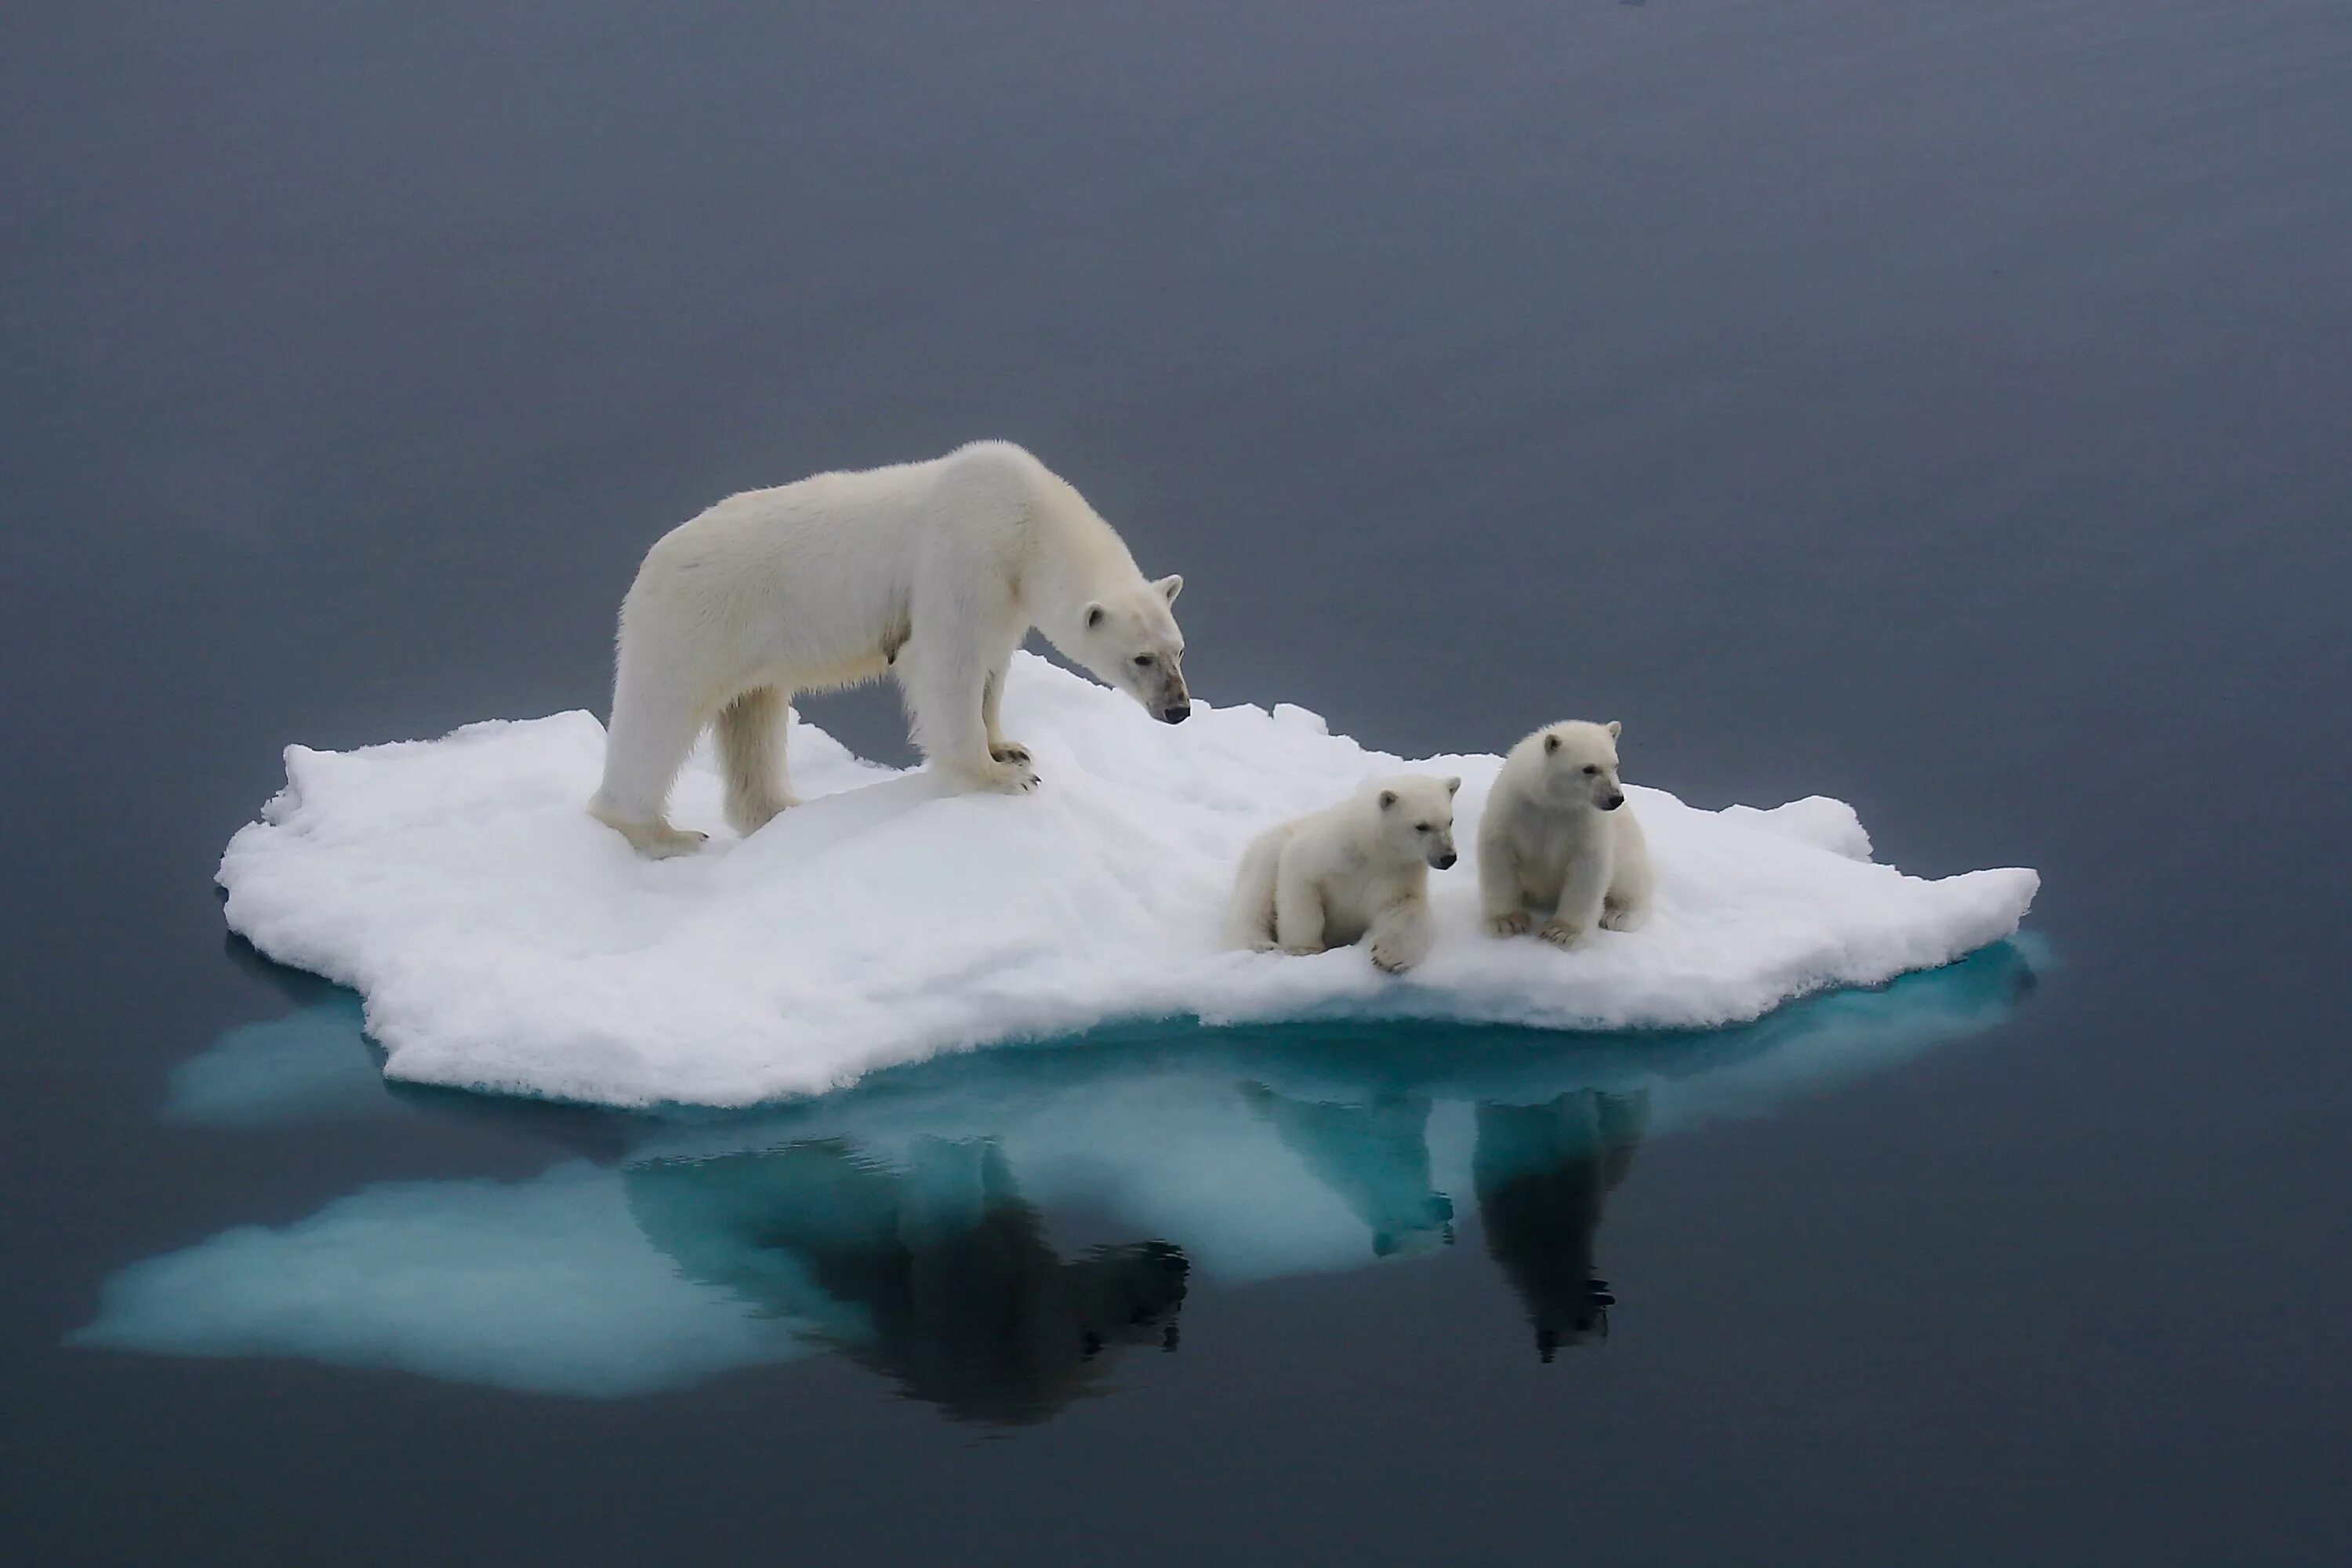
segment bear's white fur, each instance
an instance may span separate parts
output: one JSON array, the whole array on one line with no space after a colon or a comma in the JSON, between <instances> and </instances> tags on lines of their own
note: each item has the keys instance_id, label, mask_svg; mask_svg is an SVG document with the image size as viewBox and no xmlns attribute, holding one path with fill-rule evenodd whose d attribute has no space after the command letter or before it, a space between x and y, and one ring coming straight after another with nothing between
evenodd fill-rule
<instances>
[{"instance_id":1,"label":"bear's white fur","mask_svg":"<svg viewBox=\"0 0 2352 1568\"><path fill-rule=\"evenodd\" d=\"M1573 721L1546 726L1525 738L1507 753L1484 809L1476 839L1482 909L1489 931L1502 937L1521 934L1543 916L1539 936L1564 948L1594 928L1631 931L1647 920L1654 892L1654 877L1643 833L1623 796L1616 742L1622 727L1614 720L1605 725Z\"/></svg>"},{"instance_id":2,"label":"bear's white fur","mask_svg":"<svg viewBox=\"0 0 2352 1568\"><path fill-rule=\"evenodd\" d=\"M1171 723L1189 714L1181 633L1171 611L1181 577L1146 582L1121 540L1073 488L1017 445L979 441L937 459L856 472L835 472L729 498L669 532L650 549L623 605L604 776L589 809L644 853L659 858L694 849L703 836L673 828L665 818L671 784L701 730L716 722L730 825L747 836L792 804L783 755L787 710L795 692L839 688L892 673L903 690L914 740L932 766L967 788L1024 793L1038 784L1026 749L1002 734L997 716L1009 658L1034 627L1073 661Z\"/></svg>"},{"instance_id":3,"label":"bear's white fur","mask_svg":"<svg viewBox=\"0 0 2352 1568\"><path fill-rule=\"evenodd\" d=\"M1227 923L1228 947L1309 954L1370 939L1371 961L1385 972L1400 973L1424 959L1433 941L1427 896L1428 870L1454 865L1453 807L1460 779L1406 774L1372 784L1339 805L1272 827L1254 840L1242 858Z\"/></svg>"}]
</instances>

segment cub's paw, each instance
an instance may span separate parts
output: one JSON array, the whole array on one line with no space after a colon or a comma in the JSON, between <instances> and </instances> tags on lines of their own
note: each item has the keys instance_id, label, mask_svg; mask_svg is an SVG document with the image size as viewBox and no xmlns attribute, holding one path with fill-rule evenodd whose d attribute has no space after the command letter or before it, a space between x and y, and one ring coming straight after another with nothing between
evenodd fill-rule
<instances>
[{"instance_id":1,"label":"cub's paw","mask_svg":"<svg viewBox=\"0 0 2352 1568\"><path fill-rule=\"evenodd\" d=\"M1389 974L1400 974L1411 968L1414 961L1413 956L1408 952L1386 942L1376 942L1371 944L1370 951L1371 961L1377 968Z\"/></svg>"},{"instance_id":2,"label":"cub's paw","mask_svg":"<svg viewBox=\"0 0 2352 1568\"><path fill-rule=\"evenodd\" d=\"M1612 905L1605 908L1598 923L1601 929L1612 931L1632 931L1645 922L1646 915L1643 911L1624 906Z\"/></svg>"},{"instance_id":3,"label":"cub's paw","mask_svg":"<svg viewBox=\"0 0 2352 1568\"><path fill-rule=\"evenodd\" d=\"M1582 934L1581 928L1555 919L1546 922L1537 933L1543 940L1563 949L1572 947Z\"/></svg>"},{"instance_id":4,"label":"cub's paw","mask_svg":"<svg viewBox=\"0 0 2352 1568\"><path fill-rule=\"evenodd\" d=\"M1529 931L1533 923L1531 915L1524 910L1516 910L1504 914L1491 917L1486 921L1488 933L1499 938L1507 938L1521 935Z\"/></svg>"},{"instance_id":5,"label":"cub's paw","mask_svg":"<svg viewBox=\"0 0 2352 1568\"><path fill-rule=\"evenodd\" d=\"M1280 947L1279 951L1286 955L1299 957L1313 956L1325 950L1316 946L1290 944Z\"/></svg>"},{"instance_id":6,"label":"cub's paw","mask_svg":"<svg viewBox=\"0 0 2352 1568\"><path fill-rule=\"evenodd\" d=\"M1029 764L1033 760L1032 755L1026 747L1016 742L1003 742L990 745L991 757L997 763L1013 764Z\"/></svg>"}]
</instances>

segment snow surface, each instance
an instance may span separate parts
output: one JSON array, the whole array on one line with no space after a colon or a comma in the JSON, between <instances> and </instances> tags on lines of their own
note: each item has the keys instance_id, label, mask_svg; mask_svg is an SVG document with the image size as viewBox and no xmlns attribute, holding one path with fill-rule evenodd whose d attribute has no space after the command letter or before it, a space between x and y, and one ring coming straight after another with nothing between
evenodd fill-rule
<instances>
[{"instance_id":1,"label":"snow surface","mask_svg":"<svg viewBox=\"0 0 2352 1568\"><path fill-rule=\"evenodd\" d=\"M2023 938L1883 988L1814 996L1748 1026L1702 1034L1573 1037L1355 1019L1182 1033L1142 1028L1076 1042L961 1054L875 1075L845 1092L742 1113L611 1116L387 1087L345 998L230 1032L172 1075L166 1118L240 1131L369 1115L486 1122L597 1152L525 1178L402 1181L369 1185L282 1226L238 1226L121 1269L107 1281L97 1319L70 1338L78 1345L171 1355L284 1357L559 1395L609 1399L680 1386L832 1348L889 1362L866 1305L838 1288L867 1274L822 1267L793 1240L850 1171L952 1248L940 1218L971 1210L968 1168L983 1154L996 1173L986 1203L1089 1215L1090 1235L1044 1237L1052 1258L1077 1258L1090 1243L1157 1239L1180 1247L1196 1277L1234 1283L1387 1265L1444 1247L1443 1214L1476 1223L1489 1185L1528 1155L1530 1112L1553 1131L1533 1150L1573 1176L1600 1117L1636 1130L1641 1147L1719 1118L1755 1116L2000 1026L2049 963ZM1033 1268L950 1300L954 1319L923 1326L932 1363L981 1354L988 1336L960 1322L1030 1320L1051 1270ZM908 1244L908 1230L875 1237L877 1255ZM1599 1248L1612 1253L1614 1220L1602 1221Z\"/></svg>"},{"instance_id":2,"label":"snow surface","mask_svg":"<svg viewBox=\"0 0 2352 1568\"><path fill-rule=\"evenodd\" d=\"M1355 949L1307 957L1218 952L1222 911L1240 849L1262 826L1328 805L1371 778L1408 769L1462 774L1456 835L1467 845L1500 758L1451 755L1412 764L1363 748L1298 707L1195 707L1186 725L1158 724L1130 701L1032 656L1020 655L1003 702L1006 732L1030 746L1045 784L1030 797L949 795L924 771L895 772L856 759L818 728L793 722L793 786L809 800L744 841L723 829L712 759L699 752L679 783L673 819L714 835L702 855L646 862L583 810L601 770L603 729L585 712L468 726L443 739L331 752L289 747L287 787L229 845L219 870L230 924L271 957L353 986L394 1079L625 1105L745 1105L843 1086L877 1068L984 1044L1076 1033L1113 1020L1190 1016L1214 1023L1314 1017L1410 1017L1588 1029L1709 1026L1754 1019L1789 998L1945 963L2015 931L2039 885L2031 869L1986 870L1929 882L1874 863L1852 808L1818 796L1769 811L1699 811L1656 789L1632 788L1661 877L1656 915L1641 931L1596 934L1572 952L1477 930L1475 856L1432 881L1440 939L1429 961L1403 978L1383 976Z\"/></svg>"}]
</instances>

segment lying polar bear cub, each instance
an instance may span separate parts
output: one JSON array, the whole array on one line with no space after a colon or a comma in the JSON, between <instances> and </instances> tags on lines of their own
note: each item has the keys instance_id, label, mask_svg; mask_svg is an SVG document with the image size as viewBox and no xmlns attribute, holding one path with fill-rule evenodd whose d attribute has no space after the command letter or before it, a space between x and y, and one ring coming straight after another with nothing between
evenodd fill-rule
<instances>
[{"instance_id":1,"label":"lying polar bear cub","mask_svg":"<svg viewBox=\"0 0 2352 1568\"><path fill-rule=\"evenodd\" d=\"M1614 720L1604 725L1574 721L1549 725L1523 739L1507 754L1487 800L1476 837L1482 909L1489 931L1502 938L1525 933L1538 916L1548 916L1538 933L1545 940L1568 948L1593 927L1629 931L1645 921L1654 895L1654 877L1643 831L1624 800L1616 744L1622 727Z\"/></svg>"},{"instance_id":2,"label":"lying polar bear cub","mask_svg":"<svg viewBox=\"0 0 2352 1568\"><path fill-rule=\"evenodd\" d=\"M1337 806L1270 828L1254 840L1243 856L1227 921L1227 944L1234 948L1309 954L1370 939L1372 963L1390 973L1408 969L1426 956L1433 941L1427 896L1428 871L1454 866L1453 804L1461 779L1404 775L1372 784Z\"/></svg>"},{"instance_id":3,"label":"lying polar bear cub","mask_svg":"<svg viewBox=\"0 0 2352 1568\"><path fill-rule=\"evenodd\" d=\"M1073 488L1018 446L980 441L940 458L865 471L829 473L726 499L667 534L650 549L623 605L604 779L588 809L650 858L688 853L704 837L668 824L666 804L676 776L701 731L715 724L730 825L746 837L795 802L785 772L786 714L795 692L837 689L891 673L903 688L914 740L933 767L962 788L1023 794L1039 784L1027 749L1001 732L999 711L1010 657L1034 627L1071 660L1171 724L1189 716L1181 636L1171 611L1182 578L1146 581L1119 537Z\"/></svg>"}]
</instances>

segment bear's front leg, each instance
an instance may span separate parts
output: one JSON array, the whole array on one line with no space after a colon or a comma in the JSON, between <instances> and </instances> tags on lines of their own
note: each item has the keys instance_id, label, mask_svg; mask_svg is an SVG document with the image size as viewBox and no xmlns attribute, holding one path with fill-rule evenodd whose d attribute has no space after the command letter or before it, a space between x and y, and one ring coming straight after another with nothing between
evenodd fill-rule
<instances>
[{"instance_id":1,"label":"bear's front leg","mask_svg":"<svg viewBox=\"0 0 2352 1568\"><path fill-rule=\"evenodd\" d=\"M933 766L966 789L1009 794L1025 794L1038 787L1039 778L1025 761L1003 761L992 753L984 715L988 670L957 649L958 638L945 633L927 639L920 626L915 638L899 660L912 713L915 740Z\"/></svg>"},{"instance_id":2,"label":"bear's front leg","mask_svg":"<svg viewBox=\"0 0 2352 1568\"><path fill-rule=\"evenodd\" d=\"M1588 853L1575 857L1567 868L1561 896L1555 913L1537 933L1544 940L1564 949L1572 946L1599 923L1610 876L1610 862L1606 854Z\"/></svg>"},{"instance_id":3,"label":"bear's front leg","mask_svg":"<svg viewBox=\"0 0 2352 1568\"><path fill-rule=\"evenodd\" d=\"M1375 919L1368 934L1371 960L1380 970L1397 974L1422 963L1433 946L1433 930L1424 900L1411 897L1386 907Z\"/></svg>"},{"instance_id":4,"label":"bear's front leg","mask_svg":"<svg viewBox=\"0 0 2352 1568\"><path fill-rule=\"evenodd\" d=\"M1001 699L1007 676L1008 657L992 670L983 688L982 706L982 719L992 759L1001 763L1027 764L1034 761L1027 747L1004 737L1001 730L1000 710Z\"/></svg>"},{"instance_id":5,"label":"bear's front leg","mask_svg":"<svg viewBox=\"0 0 2352 1568\"><path fill-rule=\"evenodd\" d=\"M1320 890L1311 877L1292 864L1293 857L1286 854L1277 870L1275 898L1275 939L1284 952L1296 955L1309 955L1326 951L1325 931L1326 913Z\"/></svg>"},{"instance_id":6,"label":"bear's front leg","mask_svg":"<svg viewBox=\"0 0 2352 1568\"><path fill-rule=\"evenodd\" d=\"M1570 948L1584 935L1584 928L1556 916L1543 923L1537 933L1542 940L1563 949Z\"/></svg>"}]
</instances>

